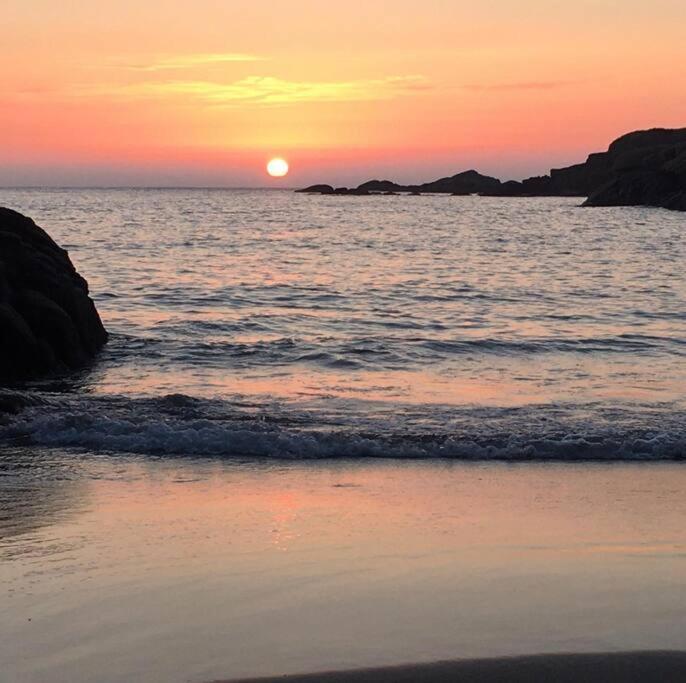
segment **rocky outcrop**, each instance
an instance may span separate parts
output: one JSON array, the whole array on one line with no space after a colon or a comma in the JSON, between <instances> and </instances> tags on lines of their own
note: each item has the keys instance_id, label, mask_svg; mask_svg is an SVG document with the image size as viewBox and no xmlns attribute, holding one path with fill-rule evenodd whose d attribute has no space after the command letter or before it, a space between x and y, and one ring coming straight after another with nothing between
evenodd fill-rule
<instances>
[{"instance_id":1,"label":"rocky outcrop","mask_svg":"<svg viewBox=\"0 0 686 683\"><path fill-rule=\"evenodd\" d=\"M482 194L490 196L520 196L524 197L549 196L587 197L594 189L600 186L610 178L610 169L606 161L607 153L589 155L587 162L564 168L551 170L550 175L530 177L522 181L508 181L491 191Z\"/></svg>"},{"instance_id":2,"label":"rocky outcrop","mask_svg":"<svg viewBox=\"0 0 686 683\"><path fill-rule=\"evenodd\" d=\"M366 196L371 194L370 192L362 187L354 188L341 187L335 188L333 186L326 184L317 184L302 189L296 190L297 193L301 193L327 195L347 195Z\"/></svg>"},{"instance_id":3,"label":"rocky outcrop","mask_svg":"<svg viewBox=\"0 0 686 683\"><path fill-rule=\"evenodd\" d=\"M654 129L629 133L614 141L605 152L591 154L584 163L552 170L549 175L532 177L524 180L503 182L472 170L434 181L416 185L400 185L388 180L371 180L352 190L342 188L334 190L331 186L313 186L303 191L318 191L318 187L325 188L320 193L335 194L446 193L456 195L478 194L488 196L516 197L537 196L571 196L588 197L585 206L612 206L643 205L686 210L686 128L680 129Z\"/></svg>"},{"instance_id":4,"label":"rocky outcrop","mask_svg":"<svg viewBox=\"0 0 686 683\"><path fill-rule=\"evenodd\" d=\"M431 193L440 193L456 195L485 194L495 190L502 184L498 179L483 175L474 170L469 170L452 176L417 185L401 185L388 180L373 180L365 182L356 188L356 192L373 193L408 193L412 194Z\"/></svg>"},{"instance_id":5,"label":"rocky outcrop","mask_svg":"<svg viewBox=\"0 0 686 683\"><path fill-rule=\"evenodd\" d=\"M511 186L507 188L509 196L514 196L518 191L523 196L588 196L585 206L619 206L634 205L663 206L667 208L683 208L686 189L686 129L652 129L627 134L614 141L605 152L591 154L584 163L560 169L553 169L550 175L523 180L518 188Z\"/></svg>"},{"instance_id":6,"label":"rocky outcrop","mask_svg":"<svg viewBox=\"0 0 686 683\"><path fill-rule=\"evenodd\" d=\"M331 185L325 184L316 184L302 189L296 190L297 193L325 194L334 194L334 189Z\"/></svg>"},{"instance_id":7,"label":"rocky outcrop","mask_svg":"<svg viewBox=\"0 0 686 683\"><path fill-rule=\"evenodd\" d=\"M591 192L584 206L645 206L660 207L677 210L686 210L686 129L655 129L627 134L611 144L606 156L609 167L608 177Z\"/></svg>"},{"instance_id":8,"label":"rocky outcrop","mask_svg":"<svg viewBox=\"0 0 686 683\"><path fill-rule=\"evenodd\" d=\"M417 189L422 192L449 193L455 195L464 195L484 193L491 191L501 185L501 181L495 178L483 175L474 170L469 170L449 177L421 185Z\"/></svg>"},{"instance_id":9,"label":"rocky outcrop","mask_svg":"<svg viewBox=\"0 0 686 683\"><path fill-rule=\"evenodd\" d=\"M340 188L335 188L333 194L337 195L360 196L368 196L372 193L365 189L361 188L356 188L338 187Z\"/></svg>"},{"instance_id":10,"label":"rocky outcrop","mask_svg":"<svg viewBox=\"0 0 686 683\"><path fill-rule=\"evenodd\" d=\"M77 368L87 363L107 341L107 335L94 304L90 298L87 282L77 273L66 251L60 248L45 231L28 218L10 209L0 208L0 382L10 382Z\"/></svg>"},{"instance_id":11,"label":"rocky outcrop","mask_svg":"<svg viewBox=\"0 0 686 683\"><path fill-rule=\"evenodd\" d=\"M371 180L364 183L355 188L334 188L329 185L315 185L296 191L297 192L337 195L353 195L358 196L381 195L396 195L401 194L417 196L426 193L448 194L456 196L463 196L475 194L487 196L515 196L524 194L523 184L513 181L502 183L498 179L483 175L472 169L452 176L425 183L414 185L403 185L387 180ZM539 194L532 189L532 194Z\"/></svg>"},{"instance_id":12,"label":"rocky outcrop","mask_svg":"<svg viewBox=\"0 0 686 683\"><path fill-rule=\"evenodd\" d=\"M402 186L394 182L387 180L370 180L358 186L358 189L375 193L398 192Z\"/></svg>"},{"instance_id":13,"label":"rocky outcrop","mask_svg":"<svg viewBox=\"0 0 686 683\"><path fill-rule=\"evenodd\" d=\"M639 171L624 173L616 176L612 180L590 196L584 206L645 206L660 207L678 210L686 210L686 184L680 181L676 174L658 170L656 171Z\"/></svg>"},{"instance_id":14,"label":"rocky outcrop","mask_svg":"<svg viewBox=\"0 0 686 683\"><path fill-rule=\"evenodd\" d=\"M608 153L596 153L589 155L586 162L561 169L552 169L550 175L552 194L558 196L587 196L593 191L608 180L608 176L611 172L611 165Z\"/></svg>"}]
</instances>

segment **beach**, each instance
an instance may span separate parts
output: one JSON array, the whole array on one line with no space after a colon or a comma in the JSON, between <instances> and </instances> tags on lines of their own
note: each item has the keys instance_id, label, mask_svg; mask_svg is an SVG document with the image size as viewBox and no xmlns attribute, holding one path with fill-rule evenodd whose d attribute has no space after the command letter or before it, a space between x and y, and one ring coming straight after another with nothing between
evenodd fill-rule
<instances>
[{"instance_id":1,"label":"beach","mask_svg":"<svg viewBox=\"0 0 686 683\"><path fill-rule=\"evenodd\" d=\"M686 547L684 490L686 473L678 464L522 464L392 460L297 462L232 461L192 457L98 456L50 449L0 459L0 508L3 512L0 575L5 593L0 655L6 680L15 682L88 680L117 683L138 679L157 683L198 682L466 659L542 654L684 649Z\"/></svg>"}]
</instances>

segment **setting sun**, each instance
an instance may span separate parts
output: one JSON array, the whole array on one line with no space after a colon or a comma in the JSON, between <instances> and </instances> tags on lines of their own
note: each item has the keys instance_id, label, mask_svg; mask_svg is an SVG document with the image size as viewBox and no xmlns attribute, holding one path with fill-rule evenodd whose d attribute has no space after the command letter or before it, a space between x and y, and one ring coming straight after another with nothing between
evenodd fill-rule
<instances>
[{"instance_id":1,"label":"setting sun","mask_svg":"<svg viewBox=\"0 0 686 683\"><path fill-rule=\"evenodd\" d=\"M283 177L287 175L289 170L289 165L284 159L280 158L274 158L268 162L267 167L267 171L270 176L278 178Z\"/></svg>"}]
</instances>

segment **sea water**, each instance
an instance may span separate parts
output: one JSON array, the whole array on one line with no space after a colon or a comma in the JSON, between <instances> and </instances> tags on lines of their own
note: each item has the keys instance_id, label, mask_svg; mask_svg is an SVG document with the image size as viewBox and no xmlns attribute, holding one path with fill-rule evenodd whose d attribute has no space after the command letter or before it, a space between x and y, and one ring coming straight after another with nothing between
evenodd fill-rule
<instances>
[{"instance_id":1,"label":"sea water","mask_svg":"<svg viewBox=\"0 0 686 683\"><path fill-rule=\"evenodd\" d=\"M517 199L435 196L321 197L278 191L172 190L1 190L0 203L30 215L63 245L87 280L112 339L96 363L76 377L32 385L41 404L0 429L0 440L118 452L302 458L368 456L521 459L661 460L684 457L686 440L686 215L645 208L584 209L578 199Z\"/></svg>"}]
</instances>

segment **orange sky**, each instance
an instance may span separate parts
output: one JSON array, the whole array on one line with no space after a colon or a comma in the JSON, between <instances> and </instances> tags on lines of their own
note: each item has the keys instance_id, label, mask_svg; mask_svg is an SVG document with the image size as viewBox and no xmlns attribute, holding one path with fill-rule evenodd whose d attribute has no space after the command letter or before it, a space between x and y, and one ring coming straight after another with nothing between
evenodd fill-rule
<instances>
[{"instance_id":1,"label":"orange sky","mask_svg":"<svg viewBox=\"0 0 686 683\"><path fill-rule=\"evenodd\" d=\"M326 3L316 0L126 0L102 4L83 0L3 0L0 84L0 184L300 185L317 179L349 184L379 176L421 181L471 167L503 177L521 177L580 160L621 133L644 126L686 126L686 2L679 0L490 0L357 1ZM280 154L290 161L292 172L286 181L268 180L263 169L267 159Z\"/></svg>"}]
</instances>

